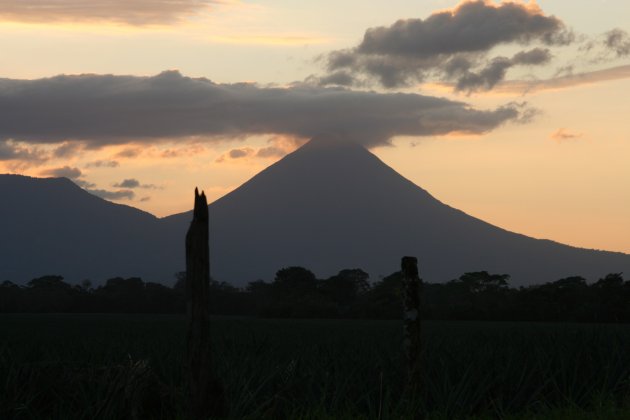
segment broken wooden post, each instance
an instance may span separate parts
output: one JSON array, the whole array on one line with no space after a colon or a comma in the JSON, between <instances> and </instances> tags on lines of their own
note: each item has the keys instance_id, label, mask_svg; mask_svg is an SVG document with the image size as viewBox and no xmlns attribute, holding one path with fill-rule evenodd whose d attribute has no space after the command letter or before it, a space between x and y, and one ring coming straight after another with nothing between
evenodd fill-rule
<instances>
[{"instance_id":1,"label":"broken wooden post","mask_svg":"<svg viewBox=\"0 0 630 420\"><path fill-rule=\"evenodd\" d=\"M407 362L408 378L408 384L412 390L418 390L420 387L420 365L421 339L420 294L421 281L419 277L417 265L417 258L406 256L402 258L401 265L403 281L404 337L403 345Z\"/></svg>"},{"instance_id":2,"label":"broken wooden post","mask_svg":"<svg viewBox=\"0 0 630 420\"><path fill-rule=\"evenodd\" d=\"M186 235L186 292L188 329L187 334L187 362L191 418L198 419L206 419L212 416L219 416L223 414L225 404L223 390L221 386L212 373L210 347L209 308L209 284L210 280L209 263L209 222L207 201L203 191L200 196L196 188L193 219Z\"/></svg>"}]
</instances>

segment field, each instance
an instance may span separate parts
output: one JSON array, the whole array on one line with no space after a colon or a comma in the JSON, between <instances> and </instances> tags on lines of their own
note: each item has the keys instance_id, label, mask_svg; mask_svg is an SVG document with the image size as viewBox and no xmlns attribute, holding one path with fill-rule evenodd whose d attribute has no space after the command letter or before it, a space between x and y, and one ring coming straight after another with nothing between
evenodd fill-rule
<instances>
[{"instance_id":1,"label":"field","mask_svg":"<svg viewBox=\"0 0 630 420\"><path fill-rule=\"evenodd\" d=\"M335 418L412 419L417 412L429 419L483 418L630 419L630 327L623 325L428 322L424 324L422 364L425 381L419 395L405 393L401 323L392 321L268 320L241 318L213 318L214 362L225 391L230 418L315 419ZM0 317L0 419L129 418L138 393L153 396L144 415L153 418L185 418L186 406L183 366L185 326L183 317L150 315L4 315Z\"/></svg>"}]
</instances>

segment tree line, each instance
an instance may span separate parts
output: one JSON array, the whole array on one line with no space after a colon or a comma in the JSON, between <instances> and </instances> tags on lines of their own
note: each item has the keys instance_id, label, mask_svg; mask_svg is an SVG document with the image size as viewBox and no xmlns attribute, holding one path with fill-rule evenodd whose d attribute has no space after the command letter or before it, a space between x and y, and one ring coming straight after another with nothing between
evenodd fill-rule
<instances>
[{"instance_id":1,"label":"tree line","mask_svg":"<svg viewBox=\"0 0 630 420\"><path fill-rule=\"evenodd\" d=\"M509 287L510 275L482 271L467 273L446 283L423 283L421 293L423 319L460 320L479 320L609 322L630 322L630 281L625 281L621 273L611 273L591 284L579 276L569 277L545 284L517 288ZM339 318L400 319L402 310L401 295L402 273L396 272L370 284L368 274L360 269L346 269L326 279L319 279L308 269L301 267L287 267L278 271L272 282L254 281L242 289L223 282L210 281L210 312L216 315L237 315L280 318ZM136 278L113 278L94 288L88 280L74 286L65 282L62 276L50 275L33 279L23 287L8 281L0 282L0 313L29 312L108 313L183 313L185 309L185 273L177 273L174 285L170 287Z\"/></svg>"}]
</instances>

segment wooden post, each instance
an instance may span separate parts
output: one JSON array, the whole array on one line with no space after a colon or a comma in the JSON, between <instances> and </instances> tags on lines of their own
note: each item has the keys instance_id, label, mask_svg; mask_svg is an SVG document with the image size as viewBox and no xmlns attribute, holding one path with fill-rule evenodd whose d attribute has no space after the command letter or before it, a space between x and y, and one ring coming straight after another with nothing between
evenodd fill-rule
<instances>
[{"instance_id":1,"label":"wooden post","mask_svg":"<svg viewBox=\"0 0 630 420\"><path fill-rule=\"evenodd\" d=\"M188 329L187 334L187 362L191 418L198 419L206 419L212 416L219 416L223 414L225 408L223 389L213 375L211 365L209 317L209 283L210 279L209 262L209 222L207 200L203 191L200 196L196 188L193 219L186 235L186 292Z\"/></svg>"},{"instance_id":2,"label":"wooden post","mask_svg":"<svg viewBox=\"0 0 630 420\"><path fill-rule=\"evenodd\" d=\"M404 340L403 342L404 350L407 362L408 378L408 384L412 390L417 391L420 387L420 366L421 338L420 293L421 281L418 274L417 262L417 258L407 256L402 258L401 266L403 277Z\"/></svg>"}]
</instances>

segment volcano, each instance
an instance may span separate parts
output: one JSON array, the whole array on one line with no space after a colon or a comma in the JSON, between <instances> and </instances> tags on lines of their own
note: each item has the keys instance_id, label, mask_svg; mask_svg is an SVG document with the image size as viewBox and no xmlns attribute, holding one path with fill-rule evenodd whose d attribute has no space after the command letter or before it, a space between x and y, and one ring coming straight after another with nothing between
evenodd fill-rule
<instances>
[{"instance_id":1,"label":"volcano","mask_svg":"<svg viewBox=\"0 0 630 420\"><path fill-rule=\"evenodd\" d=\"M573 275L595 279L610 272L630 271L630 255L571 247L547 240L541 240L510 232L494 226L440 202L423 189L403 177L363 147L354 143L335 140L315 139L266 169L232 192L210 204L211 229L211 260L213 277L240 285L260 278L270 280L279 268L294 265L304 266L322 277L334 274L344 268L363 268L373 279L396 272L402 255L418 256L422 278L432 282L441 282L456 278L465 272L482 271L511 274L513 285L537 284ZM162 219L173 235L182 233L191 218L190 212Z\"/></svg>"},{"instance_id":2,"label":"volcano","mask_svg":"<svg viewBox=\"0 0 630 420\"><path fill-rule=\"evenodd\" d=\"M401 256L418 256L421 276L429 282L444 282L458 277L465 272L482 271L512 275L511 285L537 284L575 275L595 280L611 272L630 272L630 254L576 248L547 240L536 239L501 229L442 203L426 191L400 175L359 144L337 140L315 139L261 172L235 190L209 205L211 272L214 279L242 286L257 279L272 280L276 271L286 266L304 266L323 279L345 268L362 268L374 280L398 270ZM3 234L0 238L0 279L24 282L43 274L60 274L72 282L88 278L98 282L117 276L139 276L145 280L173 284L175 272L184 270L184 237L193 213L187 212L160 219L136 209L111 203L89 194L65 179L43 179L4 175L0 179L0 196L6 199L0 211Z\"/></svg>"}]
</instances>

